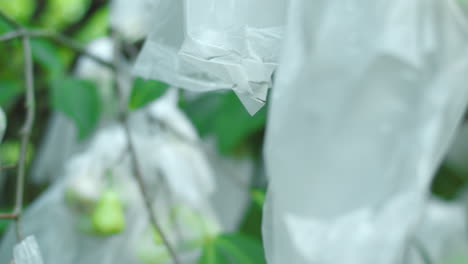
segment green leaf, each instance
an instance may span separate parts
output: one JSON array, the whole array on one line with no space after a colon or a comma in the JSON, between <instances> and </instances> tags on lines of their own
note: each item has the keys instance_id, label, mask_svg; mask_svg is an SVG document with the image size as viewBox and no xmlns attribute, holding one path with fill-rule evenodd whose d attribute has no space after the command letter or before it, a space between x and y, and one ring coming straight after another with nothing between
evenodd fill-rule
<instances>
[{"instance_id":1,"label":"green leaf","mask_svg":"<svg viewBox=\"0 0 468 264\"><path fill-rule=\"evenodd\" d=\"M52 105L54 109L62 112L74 121L79 131L79 138L83 139L90 135L93 132L97 125L100 117L101 109L101 105L99 95L96 86L92 81L76 79L69 77L68 77L55 80L52 86Z\"/></svg>"},{"instance_id":2,"label":"green leaf","mask_svg":"<svg viewBox=\"0 0 468 264\"><path fill-rule=\"evenodd\" d=\"M230 91L222 94L208 93L187 104L184 109L196 127L200 135L204 136L210 133L214 133L217 139L219 148L222 153L231 153L253 134L259 131L264 127L266 120L266 106L253 116L248 113L240 102L235 93Z\"/></svg>"},{"instance_id":3,"label":"green leaf","mask_svg":"<svg viewBox=\"0 0 468 264\"><path fill-rule=\"evenodd\" d=\"M26 22L34 10L36 4L34 0L13 0L15 1L7 0L0 0L1 5L0 3L1 10L17 21L21 22L22 23Z\"/></svg>"},{"instance_id":4,"label":"green leaf","mask_svg":"<svg viewBox=\"0 0 468 264\"><path fill-rule=\"evenodd\" d=\"M202 136L206 136L211 132L213 132L213 120L217 119L217 114L222 102L225 94L214 93L205 93L200 96L194 100L188 102L184 104L182 108L191 120L193 124L197 129L198 133Z\"/></svg>"},{"instance_id":5,"label":"green leaf","mask_svg":"<svg viewBox=\"0 0 468 264\"><path fill-rule=\"evenodd\" d=\"M64 72L65 66L62 60L56 47L49 42L42 40L32 40L31 45L33 56L36 62L37 62L48 71L51 76L54 77L60 76Z\"/></svg>"},{"instance_id":6,"label":"green leaf","mask_svg":"<svg viewBox=\"0 0 468 264\"><path fill-rule=\"evenodd\" d=\"M14 99L21 94L22 90L22 87L20 82L16 80L0 80L0 106L7 108Z\"/></svg>"},{"instance_id":7,"label":"green leaf","mask_svg":"<svg viewBox=\"0 0 468 264\"><path fill-rule=\"evenodd\" d=\"M236 234L223 234L207 242L203 249L203 252L197 264L261 264L266 263L262 246L260 242L244 235L238 233Z\"/></svg>"},{"instance_id":8,"label":"green leaf","mask_svg":"<svg viewBox=\"0 0 468 264\"><path fill-rule=\"evenodd\" d=\"M41 24L47 28L58 30L62 29L65 26L78 21L85 13L91 1L89 0L48 0L43 14L41 17Z\"/></svg>"},{"instance_id":9,"label":"green leaf","mask_svg":"<svg viewBox=\"0 0 468 264\"><path fill-rule=\"evenodd\" d=\"M16 140L13 141L9 140L8 141L4 141L0 146L0 163L4 165L8 165L17 163L19 159L20 153L20 141ZM35 152L34 146L31 142L27 147L26 162L28 165L32 159L34 155L34 150Z\"/></svg>"},{"instance_id":10,"label":"green leaf","mask_svg":"<svg viewBox=\"0 0 468 264\"><path fill-rule=\"evenodd\" d=\"M104 6L95 12L93 16L87 20L86 24L81 28L77 35L77 39L82 42L86 43L98 38L106 36L108 34L109 26L109 10L108 6Z\"/></svg>"},{"instance_id":11,"label":"green leaf","mask_svg":"<svg viewBox=\"0 0 468 264\"><path fill-rule=\"evenodd\" d=\"M263 212L262 207L259 206L255 201L251 201L245 215L244 216L239 230L244 234L261 241L262 237L261 229L262 223Z\"/></svg>"},{"instance_id":12,"label":"green leaf","mask_svg":"<svg viewBox=\"0 0 468 264\"><path fill-rule=\"evenodd\" d=\"M10 221L2 219L0 219L0 236L5 232L7 228Z\"/></svg>"},{"instance_id":13,"label":"green leaf","mask_svg":"<svg viewBox=\"0 0 468 264\"><path fill-rule=\"evenodd\" d=\"M222 112L215 122L215 130L218 137L218 142L220 150L225 153L230 151L236 147L251 134L261 129L265 125L266 119L266 108L262 108L256 115L250 116L234 93L230 92L223 103Z\"/></svg>"},{"instance_id":14,"label":"green leaf","mask_svg":"<svg viewBox=\"0 0 468 264\"><path fill-rule=\"evenodd\" d=\"M265 201L265 191L258 189L256 189L251 191L251 195L252 199L256 205L257 204L260 208L262 208Z\"/></svg>"},{"instance_id":15,"label":"green leaf","mask_svg":"<svg viewBox=\"0 0 468 264\"><path fill-rule=\"evenodd\" d=\"M144 106L150 102L153 101L161 96L165 93L169 86L168 84L157 81L149 80L144 80L141 78L136 78L133 85L131 94L129 102L129 109L134 110Z\"/></svg>"}]
</instances>

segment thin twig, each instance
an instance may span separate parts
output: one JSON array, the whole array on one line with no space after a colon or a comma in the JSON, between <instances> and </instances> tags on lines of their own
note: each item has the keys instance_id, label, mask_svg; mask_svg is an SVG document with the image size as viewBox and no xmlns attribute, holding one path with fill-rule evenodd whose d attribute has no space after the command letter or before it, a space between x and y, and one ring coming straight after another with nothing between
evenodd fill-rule
<instances>
[{"instance_id":1,"label":"thin twig","mask_svg":"<svg viewBox=\"0 0 468 264\"><path fill-rule=\"evenodd\" d=\"M117 77L122 67L119 67L118 57L120 54L120 46L118 41L116 41L115 55L114 64L115 68L114 76L116 97L119 101L119 110L121 118L121 123L122 123L127 141L132 171L134 177L140 190L150 222L153 227L158 233L163 243L172 259L174 264L181 264L176 253L162 227L159 222L152 204L152 200L149 195L146 189L143 174L139 162L135 145L132 138L129 121L128 120L128 104L124 94L119 85L119 81Z\"/></svg>"},{"instance_id":2,"label":"thin twig","mask_svg":"<svg viewBox=\"0 0 468 264\"><path fill-rule=\"evenodd\" d=\"M5 14L4 12L0 10L0 18L6 22L11 26L16 29L21 29L24 27L17 22Z\"/></svg>"},{"instance_id":3,"label":"thin twig","mask_svg":"<svg viewBox=\"0 0 468 264\"><path fill-rule=\"evenodd\" d=\"M3 218L14 219L16 224L16 231L17 239L21 240L20 224L19 222L23 207L24 187L26 168L26 162L27 152L32 130L34 125L35 115L34 75L34 73L31 48L29 36L21 33L23 46L24 62L24 68L26 92L26 100L25 104L26 112L26 118L20 132L21 138L21 143L18 164L16 187L15 206L12 214L8 214L0 215L0 219ZM0 17L12 26L18 30L17 32L23 33L27 31L18 23L0 11Z\"/></svg>"},{"instance_id":4,"label":"thin twig","mask_svg":"<svg viewBox=\"0 0 468 264\"><path fill-rule=\"evenodd\" d=\"M18 164L11 164L9 165L4 165L0 166L0 172L1 170L5 170L16 169L18 166Z\"/></svg>"},{"instance_id":5,"label":"thin twig","mask_svg":"<svg viewBox=\"0 0 468 264\"><path fill-rule=\"evenodd\" d=\"M18 216L14 213L3 213L1 214L0 215L0 219L16 219L17 217Z\"/></svg>"},{"instance_id":6,"label":"thin twig","mask_svg":"<svg viewBox=\"0 0 468 264\"><path fill-rule=\"evenodd\" d=\"M0 36L0 41L6 41L14 39L20 37L24 34L24 32L20 30L15 30L17 31L13 31L3 34L5 35Z\"/></svg>"},{"instance_id":7,"label":"thin twig","mask_svg":"<svg viewBox=\"0 0 468 264\"><path fill-rule=\"evenodd\" d=\"M24 183L25 174L26 166L26 159L28 146L35 119L35 105L34 82L33 66L31 50L29 37L25 36L23 39L24 64L26 87L26 102L25 106L27 111L26 114L26 119L21 130L21 143L19 160L18 162L17 187L15 211L16 213L21 214L23 201Z\"/></svg>"},{"instance_id":8,"label":"thin twig","mask_svg":"<svg viewBox=\"0 0 468 264\"><path fill-rule=\"evenodd\" d=\"M140 189L145 205L147 211L152 225L156 230L159 234L161 238L163 243L171 256L173 260L174 264L178 264L182 263L178 260L178 257L174 249L171 245L167 237L157 219L152 205L151 200L146 190L142 172L139 165L137 156L134 144L132 139L128 121L126 115L122 121L127 138L132 166L132 174L134 175Z\"/></svg>"}]
</instances>

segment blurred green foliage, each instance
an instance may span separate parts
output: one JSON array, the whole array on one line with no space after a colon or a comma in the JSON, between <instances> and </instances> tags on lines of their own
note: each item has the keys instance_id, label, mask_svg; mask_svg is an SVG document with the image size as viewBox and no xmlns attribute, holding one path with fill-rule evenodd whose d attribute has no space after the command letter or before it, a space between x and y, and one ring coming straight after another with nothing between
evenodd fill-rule
<instances>
[{"instance_id":1,"label":"blurred green foliage","mask_svg":"<svg viewBox=\"0 0 468 264\"><path fill-rule=\"evenodd\" d=\"M167 90L170 85L157 81L148 80L146 81L141 78L136 78L134 81L129 101L129 109L134 110L144 106L162 96Z\"/></svg>"},{"instance_id":2,"label":"blurred green foliage","mask_svg":"<svg viewBox=\"0 0 468 264\"><path fill-rule=\"evenodd\" d=\"M51 100L53 108L64 113L75 122L79 132L79 138L83 139L91 135L97 126L100 117L101 109L101 100L95 83L88 80L82 80L70 77L56 79L51 86Z\"/></svg>"},{"instance_id":3,"label":"blurred green foliage","mask_svg":"<svg viewBox=\"0 0 468 264\"><path fill-rule=\"evenodd\" d=\"M225 154L231 154L244 143L251 144L248 140L249 136L261 131L264 128L266 120L266 111L267 107L263 108L257 113L253 117L245 110L234 92L229 91L222 93L210 93L204 94L196 98L184 106L183 108L191 120L202 136L215 135L220 151Z\"/></svg>"}]
</instances>

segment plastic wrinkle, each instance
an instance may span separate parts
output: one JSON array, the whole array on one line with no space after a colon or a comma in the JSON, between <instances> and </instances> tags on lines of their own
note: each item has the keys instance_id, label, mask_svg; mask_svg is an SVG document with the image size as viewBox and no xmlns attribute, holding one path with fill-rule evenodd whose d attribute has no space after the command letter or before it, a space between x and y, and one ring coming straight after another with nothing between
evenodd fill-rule
<instances>
[{"instance_id":1,"label":"plastic wrinkle","mask_svg":"<svg viewBox=\"0 0 468 264\"><path fill-rule=\"evenodd\" d=\"M22 241L22 242L15 246L14 251L14 264L44 264L38 244L34 236L28 236L27 238Z\"/></svg>"},{"instance_id":2,"label":"plastic wrinkle","mask_svg":"<svg viewBox=\"0 0 468 264\"><path fill-rule=\"evenodd\" d=\"M156 26L150 34L138 58L134 69L134 73L145 78L161 80L174 86L196 91L224 90L229 89L234 90L248 111L253 114L259 110L265 103L268 89L272 87L272 76L277 66L279 50L281 46L285 16L286 1L282 0L253 2L249 1L205 0L196 3L180 0L173 1L163 0L159 2L155 16L160 16L161 23ZM259 14L251 11L254 9L270 11Z\"/></svg>"}]
</instances>

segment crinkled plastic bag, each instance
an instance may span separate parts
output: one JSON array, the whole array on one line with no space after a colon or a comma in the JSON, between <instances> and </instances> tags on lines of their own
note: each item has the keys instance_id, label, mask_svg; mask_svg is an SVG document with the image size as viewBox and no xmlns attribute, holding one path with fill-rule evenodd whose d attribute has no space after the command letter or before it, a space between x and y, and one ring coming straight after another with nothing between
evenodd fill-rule
<instances>
[{"instance_id":1,"label":"crinkled plastic bag","mask_svg":"<svg viewBox=\"0 0 468 264\"><path fill-rule=\"evenodd\" d=\"M28 236L28 237L15 246L13 255L14 257L14 264L41 264L45 263L43 262L39 246L34 236Z\"/></svg>"},{"instance_id":2,"label":"crinkled plastic bag","mask_svg":"<svg viewBox=\"0 0 468 264\"><path fill-rule=\"evenodd\" d=\"M467 78L468 66L468 47L466 22L460 16L455 2L450 0L399 0L395 1L329 0L291 0L282 58L271 100L265 152L270 182L263 227L267 258L270 264L296 263L398 264L405 263L403 252L414 233L426 203L430 181L443 156L466 107L468 96Z\"/></svg>"},{"instance_id":3,"label":"crinkled plastic bag","mask_svg":"<svg viewBox=\"0 0 468 264\"><path fill-rule=\"evenodd\" d=\"M136 74L145 78L160 80L171 84L175 86L198 91L206 91L220 89L233 89L251 114L255 113L265 102L268 88L272 85L271 78L277 64L277 57L281 42L287 1L283 0L262 0L258 1L238 0L206 0L196 1L174 0L161 0L155 10L154 16L158 18L139 56L134 69Z\"/></svg>"}]
</instances>

